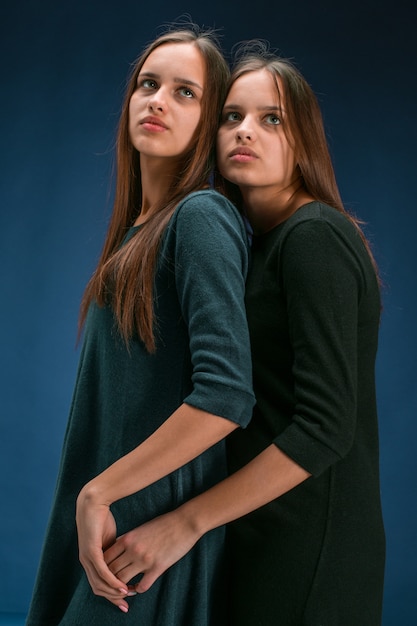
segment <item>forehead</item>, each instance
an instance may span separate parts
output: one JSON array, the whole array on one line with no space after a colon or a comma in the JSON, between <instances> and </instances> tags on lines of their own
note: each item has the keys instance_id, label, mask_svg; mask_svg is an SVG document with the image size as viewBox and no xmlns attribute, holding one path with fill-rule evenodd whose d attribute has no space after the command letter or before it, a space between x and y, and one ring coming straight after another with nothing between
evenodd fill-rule
<instances>
[{"instance_id":1,"label":"forehead","mask_svg":"<svg viewBox=\"0 0 417 626\"><path fill-rule=\"evenodd\" d=\"M148 71L158 74L170 74L191 79L198 82L203 82L205 74L205 61L198 47L192 42L181 42L177 43L166 43L161 45L149 54L142 67L140 73Z\"/></svg>"},{"instance_id":2,"label":"forehead","mask_svg":"<svg viewBox=\"0 0 417 626\"><path fill-rule=\"evenodd\" d=\"M226 101L235 100L236 98L243 99L247 102L258 100L268 100L269 104L281 102L282 96L282 90L280 77L276 77L280 92L278 94L276 82L271 74L266 68L249 71L242 75L234 81L230 89Z\"/></svg>"}]
</instances>

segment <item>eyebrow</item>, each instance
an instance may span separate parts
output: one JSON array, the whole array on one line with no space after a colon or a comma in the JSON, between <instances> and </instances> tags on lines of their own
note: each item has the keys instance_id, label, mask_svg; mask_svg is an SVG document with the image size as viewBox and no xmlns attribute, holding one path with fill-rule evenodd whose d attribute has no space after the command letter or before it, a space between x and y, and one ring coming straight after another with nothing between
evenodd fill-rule
<instances>
[{"instance_id":1,"label":"eyebrow","mask_svg":"<svg viewBox=\"0 0 417 626\"><path fill-rule=\"evenodd\" d=\"M181 84L189 85L194 87L200 90L200 91L204 91L203 90L202 86L194 81L190 80L190 79L178 77L174 77L173 81L176 83ZM139 72L138 77L142 77L140 78L146 77L155 79L159 79L161 76L157 74L152 72Z\"/></svg>"},{"instance_id":2,"label":"eyebrow","mask_svg":"<svg viewBox=\"0 0 417 626\"><path fill-rule=\"evenodd\" d=\"M258 112L259 111L269 111L274 112L278 111L282 113L285 113L285 109L278 105L268 105L266 106L257 107ZM243 108L243 106L241 105L231 103L224 106L222 110L227 110L231 109L236 110Z\"/></svg>"}]
</instances>

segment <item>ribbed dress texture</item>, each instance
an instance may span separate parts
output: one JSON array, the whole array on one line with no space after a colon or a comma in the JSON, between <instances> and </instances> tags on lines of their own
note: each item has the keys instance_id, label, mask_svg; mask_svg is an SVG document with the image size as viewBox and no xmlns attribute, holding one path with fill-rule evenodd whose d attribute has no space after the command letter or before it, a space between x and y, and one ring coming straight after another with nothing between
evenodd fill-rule
<instances>
[{"instance_id":1,"label":"ribbed dress texture","mask_svg":"<svg viewBox=\"0 0 417 626\"><path fill-rule=\"evenodd\" d=\"M224 528L210 532L182 559L165 573L148 592L129 599L129 613L125 614L103 598L94 596L78 559L75 514L76 497L85 483L137 446L156 430L183 402L246 426L250 419L254 402L249 341L244 302L245 281L248 265L248 246L243 222L234 207L215 191L205 190L190 195L177 207L162 242L155 282L155 303L157 348L155 354L149 354L139 339L132 339L128 351L120 337L111 308L92 305L89 311L54 499L30 610L26 626L217 626L225 624L227 584L224 556ZM175 507L223 478L226 473L225 444L221 442L177 471L136 494L115 503L112 507L119 535ZM133 228L126 235L134 238L137 229Z\"/></svg>"},{"instance_id":2,"label":"ribbed dress texture","mask_svg":"<svg viewBox=\"0 0 417 626\"><path fill-rule=\"evenodd\" d=\"M385 541L380 499L377 414L375 387L375 363L380 315L380 293L374 269L357 230L345 216L323 204L312 202L301 208L285 222L268 232L253 239L251 268L248 277L246 301L253 356L254 386L257 403L249 428L234 431L228 441L230 470L238 469L272 443L313 475L288 493L229 526L228 535L232 563L231 626L380 626L381 618Z\"/></svg>"}]
</instances>

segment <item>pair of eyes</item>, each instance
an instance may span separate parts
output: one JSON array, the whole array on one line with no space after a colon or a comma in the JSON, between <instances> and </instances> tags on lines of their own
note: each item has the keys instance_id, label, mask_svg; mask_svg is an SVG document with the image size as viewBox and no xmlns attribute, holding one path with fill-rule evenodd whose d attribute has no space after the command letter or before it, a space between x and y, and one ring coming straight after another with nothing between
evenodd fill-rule
<instances>
[{"instance_id":1,"label":"pair of eyes","mask_svg":"<svg viewBox=\"0 0 417 626\"><path fill-rule=\"evenodd\" d=\"M154 90L158 88L158 85L156 81L152 79L146 78L139 82L138 86L145 89ZM223 122L238 122L242 120L242 116L240 113L233 111L226 113L223 117ZM187 86L183 85L179 85L177 89L177 93L186 98L194 98L195 96L194 92ZM281 125L281 120L275 113L270 113L263 118L266 123L272 125Z\"/></svg>"},{"instance_id":2,"label":"pair of eyes","mask_svg":"<svg viewBox=\"0 0 417 626\"><path fill-rule=\"evenodd\" d=\"M155 80L151 79L144 79L138 83L138 87L143 88L149 90L154 90L158 89L158 84ZM182 96L186 98L194 98L195 96L194 92L188 86L184 85L179 85L176 91Z\"/></svg>"},{"instance_id":3,"label":"pair of eyes","mask_svg":"<svg viewBox=\"0 0 417 626\"><path fill-rule=\"evenodd\" d=\"M230 122L238 122L242 121L243 117L239 112L234 111L230 111L223 115L223 123ZM274 125L281 125L281 119L274 113L269 113L263 117L263 122L264 120L267 124Z\"/></svg>"}]
</instances>

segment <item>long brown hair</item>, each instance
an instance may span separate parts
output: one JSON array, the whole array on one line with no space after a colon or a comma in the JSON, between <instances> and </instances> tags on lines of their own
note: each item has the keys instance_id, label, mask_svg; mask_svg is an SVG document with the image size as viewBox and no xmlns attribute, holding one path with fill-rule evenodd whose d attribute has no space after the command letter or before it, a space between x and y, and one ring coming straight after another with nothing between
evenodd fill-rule
<instances>
[{"instance_id":1,"label":"long brown hair","mask_svg":"<svg viewBox=\"0 0 417 626\"><path fill-rule=\"evenodd\" d=\"M229 69L212 31L200 29L196 26L187 24L186 28L168 31L149 44L135 63L128 82L120 118L116 143L116 183L113 210L103 249L96 269L85 290L80 308L79 331L83 327L90 304L94 299L99 306L112 305L121 335L127 344L135 331L145 344L149 353L155 350L155 326L153 300L154 279L158 252L162 236L178 202L188 194L205 187L214 164L214 142L229 75ZM132 145L129 134L129 101L136 88L138 74L149 55L159 46L170 43L185 43L192 42L201 53L206 65L206 78L201 103L201 118L189 148L184 156L178 159L177 174L166 195L149 218L126 244L120 247L127 230L134 223L140 212L142 192L140 171L139 154Z\"/></svg>"},{"instance_id":2,"label":"long brown hair","mask_svg":"<svg viewBox=\"0 0 417 626\"><path fill-rule=\"evenodd\" d=\"M285 95L285 104L286 116L282 122L285 134L294 151L304 188L315 200L329 205L345 215L357 228L370 257L378 277L377 267L368 242L360 226L362 222L346 210L341 199L327 142L321 110L314 92L296 66L288 59L280 57L269 51L268 43L261 40L253 40L243 44L235 51L235 61L229 81L228 91L236 80L244 74L265 69L272 75L280 102ZM237 186L222 180L216 172L216 178L219 182L218 188L236 204L241 205L242 199ZM278 78L282 86L282 94Z\"/></svg>"}]
</instances>

